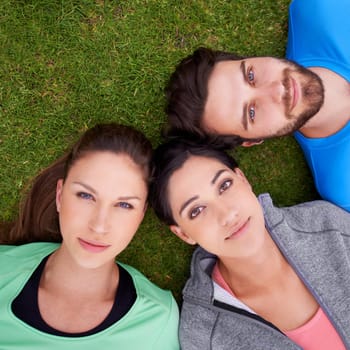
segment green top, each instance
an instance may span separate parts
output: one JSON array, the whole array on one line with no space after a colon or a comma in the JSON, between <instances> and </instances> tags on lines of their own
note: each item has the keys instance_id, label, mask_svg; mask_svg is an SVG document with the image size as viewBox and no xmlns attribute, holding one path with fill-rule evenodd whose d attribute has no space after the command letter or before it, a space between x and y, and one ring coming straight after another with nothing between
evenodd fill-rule
<instances>
[{"instance_id":1,"label":"green top","mask_svg":"<svg viewBox=\"0 0 350 350\"><path fill-rule=\"evenodd\" d=\"M24 286L43 258L58 248L60 244L50 243L34 243L18 246L0 246L0 349L22 349L33 350L48 349L53 350L66 348L71 350L121 349L154 350L179 349L177 332L178 328L178 307L173 297L169 291L164 291L152 283L137 270L125 264L121 264L131 276L136 290L137 296L135 303L125 316L113 325L98 333L89 336L79 337L65 337L48 334L33 328L16 317L11 310L11 303Z\"/></svg>"}]
</instances>

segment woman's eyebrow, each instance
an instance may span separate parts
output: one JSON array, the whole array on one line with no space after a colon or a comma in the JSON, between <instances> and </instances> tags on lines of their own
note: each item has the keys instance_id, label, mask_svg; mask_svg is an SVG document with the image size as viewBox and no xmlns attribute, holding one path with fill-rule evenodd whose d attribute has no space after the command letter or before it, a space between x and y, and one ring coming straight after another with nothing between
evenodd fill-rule
<instances>
[{"instance_id":1,"label":"woman's eyebrow","mask_svg":"<svg viewBox=\"0 0 350 350\"><path fill-rule=\"evenodd\" d=\"M140 197L135 195L136 196L122 196L118 197L118 200L141 200L141 198Z\"/></svg>"},{"instance_id":2,"label":"woman's eyebrow","mask_svg":"<svg viewBox=\"0 0 350 350\"><path fill-rule=\"evenodd\" d=\"M84 183L79 181L74 181L73 184L82 186L83 187L87 190L95 195L97 195L97 191L95 189L88 185ZM120 196L116 199L119 200L141 200L141 198L139 196L135 195L128 195L130 196L124 195L126 196Z\"/></svg>"},{"instance_id":3,"label":"woman's eyebrow","mask_svg":"<svg viewBox=\"0 0 350 350\"><path fill-rule=\"evenodd\" d=\"M181 207L179 211L179 212L180 217L182 213L185 208L191 203L195 200L199 198L199 197L200 196L196 195L190 198L186 201L184 203ZM221 174L228 171L227 169L219 169L215 174L212 180L211 179L211 184L214 185L219 177L221 176Z\"/></svg>"},{"instance_id":4,"label":"woman's eyebrow","mask_svg":"<svg viewBox=\"0 0 350 350\"><path fill-rule=\"evenodd\" d=\"M192 197L185 202L181 207L179 213L180 217L183 211L190 203L199 198L199 196L197 195L193 197Z\"/></svg>"},{"instance_id":5,"label":"woman's eyebrow","mask_svg":"<svg viewBox=\"0 0 350 350\"><path fill-rule=\"evenodd\" d=\"M82 182L78 181L74 181L73 184L82 186L83 187L87 190L93 193L94 194L98 193L90 186Z\"/></svg>"},{"instance_id":6,"label":"woman's eyebrow","mask_svg":"<svg viewBox=\"0 0 350 350\"><path fill-rule=\"evenodd\" d=\"M211 182L211 184L215 184L215 183L222 173L228 171L227 169L219 169L221 170L217 171Z\"/></svg>"}]
</instances>

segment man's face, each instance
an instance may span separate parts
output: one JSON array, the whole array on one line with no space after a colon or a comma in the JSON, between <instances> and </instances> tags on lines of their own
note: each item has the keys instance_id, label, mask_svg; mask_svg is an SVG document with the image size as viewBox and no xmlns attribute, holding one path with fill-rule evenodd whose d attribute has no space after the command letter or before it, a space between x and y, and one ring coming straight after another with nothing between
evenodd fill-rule
<instances>
[{"instance_id":1,"label":"man's face","mask_svg":"<svg viewBox=\"0 0 350 350\"><path fill-rule=\"evenodd\" d=\"M322 82L318 76L313 72L287 60L268 57L255 57L236 61L230 60L216 63L208 83L208 96L205 107L202 123L204 129L219 134L233 134L249 139L267 138L289 134L298 129L320 110L324 100L324 92Z\"/></svg>"}]
</instances>

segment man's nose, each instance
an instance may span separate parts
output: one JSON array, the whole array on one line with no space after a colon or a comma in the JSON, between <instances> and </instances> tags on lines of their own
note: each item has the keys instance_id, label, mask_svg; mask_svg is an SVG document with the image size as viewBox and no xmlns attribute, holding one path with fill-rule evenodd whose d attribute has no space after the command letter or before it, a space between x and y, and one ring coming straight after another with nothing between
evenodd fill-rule
<instances>
[{"instance_id":1,"label":"man's nose","mask_svg":"<svg viewBox=\"0 0 350 350\"><path fill-rule=\"evenodd\" d=\"M282 103L283 97L285 90L283 85L282 82L278 81L273 81L263 85L257 89L257 97L258 99L269 100L273 102L278 104Z\"/></svg>"}]
</instances>

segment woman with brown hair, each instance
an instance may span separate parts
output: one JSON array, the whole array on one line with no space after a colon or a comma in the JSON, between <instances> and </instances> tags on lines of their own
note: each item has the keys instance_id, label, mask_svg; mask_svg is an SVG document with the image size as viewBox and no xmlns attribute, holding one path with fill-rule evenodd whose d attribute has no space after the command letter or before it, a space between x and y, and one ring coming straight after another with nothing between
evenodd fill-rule
<instances>
[{"instance_id":1,"label":"woman with brown hair","mask_svg":"<svg viewBox=\"0 0 350 350\"><path fill-rule=\"evenodd\" d=\"M178 313L176 302L170 293L160 289L149 281L140 272L129 266L115 261L115 257L126 248L140 225L147 207L148 185L151 169L152 146L142 133L130 127L116 124L101 124L87 130L70 151L36 177L24 201L19 217L7 236L3 235L2 239L4 244L0 246L0 348L5 349L63 349L143 349L178 349L177 329Z\"/></svg>"}]
</instances>

